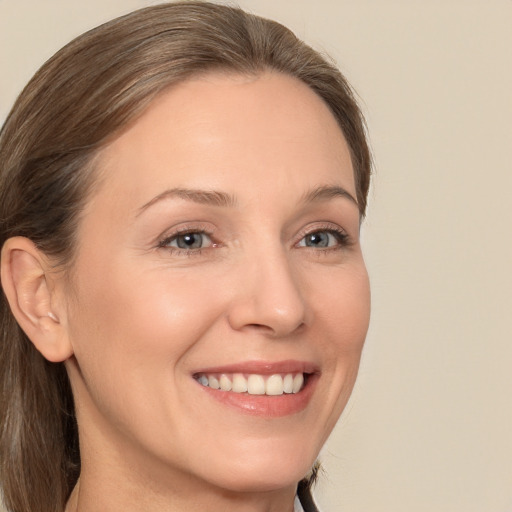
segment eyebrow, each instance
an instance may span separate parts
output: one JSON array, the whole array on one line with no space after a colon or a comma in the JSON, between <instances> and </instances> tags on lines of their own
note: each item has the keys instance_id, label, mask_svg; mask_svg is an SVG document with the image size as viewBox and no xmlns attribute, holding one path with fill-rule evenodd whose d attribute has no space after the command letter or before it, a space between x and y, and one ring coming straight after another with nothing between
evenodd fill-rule
<instances>
[{"instance_id":1,"label":"eyebrow","mask_svg":"<svg viewBox=\"0 0 512 512\"><path fill-rule=\"evenodd\" d=\"M234 207L237 203L236 199L231 195L224 192L195 189L174 188L166 190L152 199L141 207L138 212L137 216L159 201L176 198L207 205L222 207Z\"/></svg>"},{"instance_id":2,"label":"eyebrow","mask_svg":"<svg viewBox=\"0 0 512 512\"><path fill-rule=\"evenodd\" d=\"M358 203L354 196L341 186L337 186L324 185L315 188L308 192L304 195L302 200L304 203L308 203L327 200L335 198L340 197L348 199L358 207L359 207Z\"/></svg>"},{"instance_id":3,"label":"eyebrow","mask_svg":"<svg viewBox=\"0 0 512 512\"><path fill-rule=\"evenodd\" d=\"M233 195L220 191L180 188L168 189L156 196L140 208L136 216L138 216L153 205L163 200L176 198L197 203L202 204L220 207L233 207L237 206L237 200ZM309 203L322 201L340 197L348 199L354 204L358 206L357 200L345 189L340 186L335 186L324 185L315 188L305 193L302 199L302 203Z\"/></svg>"}]
</instances>

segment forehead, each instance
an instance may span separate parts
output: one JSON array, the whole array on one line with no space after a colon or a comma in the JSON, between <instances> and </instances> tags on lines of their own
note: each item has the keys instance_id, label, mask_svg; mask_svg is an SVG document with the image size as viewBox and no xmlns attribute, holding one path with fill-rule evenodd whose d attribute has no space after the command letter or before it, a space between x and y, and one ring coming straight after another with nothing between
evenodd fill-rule
<instances>
[{"instance_id":1,"label":"forehead","mask_svg":"<svg viewBox=\"0 0 512 512\"><path fill-rule=\"evenodd\" d=\"M247 76L212 73L191 79L170 88L155 99L145 113L128 129L101 152L98 161L105 183L110 192L131 193L138 202L143 203L166 188L177 187L224 189L237 195L246 191L249 183L259 186L271 186L288 190L297 182L303 190L320 184L339 184L355 194L353 171L348 146L334 117L323 100L301 81L283 74L267 72L256 76Z\"/></svg>"}]
</instances>

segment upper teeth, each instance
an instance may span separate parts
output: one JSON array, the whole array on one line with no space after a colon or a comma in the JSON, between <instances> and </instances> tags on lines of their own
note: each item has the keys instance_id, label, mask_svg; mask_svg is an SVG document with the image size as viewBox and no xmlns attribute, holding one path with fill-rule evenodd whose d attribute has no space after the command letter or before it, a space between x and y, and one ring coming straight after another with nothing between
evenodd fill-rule
<instances>
[{"instance_id":1,"label":"upper teeth","mask_svg":"<svg viewBox=\"0 0 512 512\"><path fill-rule=\"evenodd\" d=\"M266 375L254 374L246 375L239 373L233 374L201 374L195 377L202 385L223 391L231 391L237 393L247 393L255 395L281 395L284 393L296 393L301 390L304 382L304 377L303 373L295 373Z\"/></svg>"}]
</instances>

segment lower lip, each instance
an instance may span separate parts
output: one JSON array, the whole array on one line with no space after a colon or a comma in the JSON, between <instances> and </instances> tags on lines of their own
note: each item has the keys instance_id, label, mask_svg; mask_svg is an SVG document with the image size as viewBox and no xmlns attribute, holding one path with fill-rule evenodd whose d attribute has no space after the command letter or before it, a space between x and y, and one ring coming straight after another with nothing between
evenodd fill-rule
<instances>
[{"instance_id":1,"label":"lower lip","mask_svg":"<svg viewBox=\"0 0 512 512\"><path fill-rule=\"evenodd\" d=\"M267 395L253 395L246 393L238 393L227 391L217 390L198 384L203 390L209 396L227 406L237 409L241 412L246 414L264 417L281 417L291 415L299 412L305 409L310 401L315 389L318 379L318 375L314 374L310 374L307 378L304 386L300 392L296 393L271 396Z\"/></svg>"}]
</instances>

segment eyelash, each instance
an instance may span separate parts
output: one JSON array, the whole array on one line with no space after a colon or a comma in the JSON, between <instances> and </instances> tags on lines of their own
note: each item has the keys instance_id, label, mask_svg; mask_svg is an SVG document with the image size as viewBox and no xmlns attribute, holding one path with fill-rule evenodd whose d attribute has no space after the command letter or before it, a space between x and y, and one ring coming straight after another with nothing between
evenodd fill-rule
<instances>
[{"instance_id":1,"label":"eyelash","mask_svg":"<svg viewBox=\"0 0 512 512\"><path fill-rule=\"evenodd\" d=\"M201 254L204 249L216 248L220 246L213 239L213 232L200 226L194 227L184 227L176 230L175 232L158 242L158 248L164 249L179 256L183 255L186 256L197 256ZM203 248L184 249L168 245L180 237L186 236L187 235L206 235L212 242L210 246Z\"/></svg>"},{"instance_id":2,"label":"eyelash","mask_svg":"<svg viewBox=\"0 0 512 512\"><path fill-rule=\"evenodd\" d=\"M341 228L339 226L329 223L327 224L314 226L314 229L308 229L299 234L299 241L294 245L297 245L307 237L319 233L327 233L333 236L337 240L337 245L323 248L317 248L305 246L301 246L319 253L324 253L328 251L333 251L342 249L350 246L352 242L350 236Z\"/></svg>"},{"instance_id":3,"label":"eyelash","mask_svg":"<svg viewBox=\"0 0 512 512\"><path fill-rule=\"evenodd\" d=\"M199 226L197 227L185 227L177 230L170 235L159 241L158 248L164 249L176 255L193 256L198 256L202 254L203 250L219 247L221 245L214 241L212 231ZM317 226L313 229L305 231L299 234L299 240L294 245L295 247L307 237L319 233L327 233L333 236L338 243L334 246L322 247L317 248L308 246L300 246L308 249L312 249L316 252L324 252L338 250L348 247L351 243L350 237L344 230L337 226L330 224ZM177 239L187 235L205 235L212 241L210 246L203 248L198 248L184 249L170 246L171 243Z\"/></svg>"}]
</instances>

